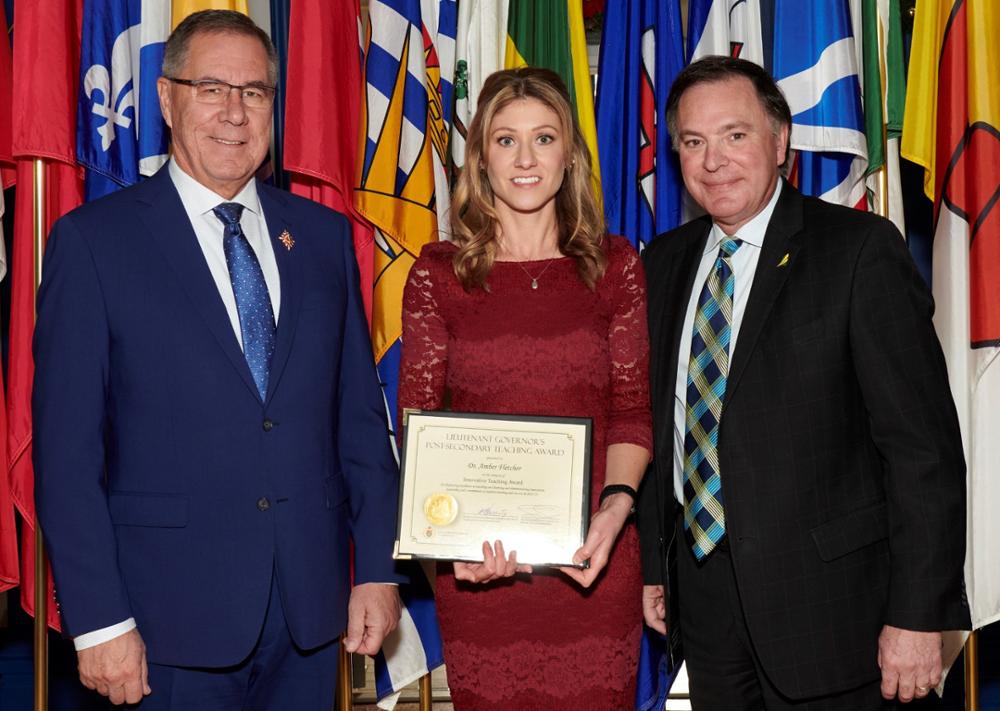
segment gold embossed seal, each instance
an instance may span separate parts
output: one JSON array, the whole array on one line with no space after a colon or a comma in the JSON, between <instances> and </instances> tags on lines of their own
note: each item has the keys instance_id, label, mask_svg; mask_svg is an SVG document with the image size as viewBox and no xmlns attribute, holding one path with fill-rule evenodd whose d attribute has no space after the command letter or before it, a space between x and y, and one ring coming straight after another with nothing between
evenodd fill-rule
<instances>
[{"instance_id":1,"label":"gold embossed seal","mask_svg":"<svg viewBox=\"0 0 1000 711\"><path fill-rule=\"evenodd\" d=\"M427 519L432 525L439 526L446 526L452 523L456 518L458 514L458 502L452 495L445 493L433 493L424 500L423 510Z\"/></svg>"}]
</instances>

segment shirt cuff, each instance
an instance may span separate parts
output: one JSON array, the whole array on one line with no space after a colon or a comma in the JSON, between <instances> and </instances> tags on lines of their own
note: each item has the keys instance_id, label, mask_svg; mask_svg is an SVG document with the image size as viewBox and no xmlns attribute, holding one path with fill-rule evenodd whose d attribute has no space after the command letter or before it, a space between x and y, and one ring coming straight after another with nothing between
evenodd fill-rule
<instances>
[{"instance_id":1,"label":"shirt cuff","mask_svg":"<svg viewBox=\"0 0 1000 711\"><path fill-rule=\"evenodd\" d=\"M73 638L74 647L78 652L112 640L136 628L135 619L130 617L122 622L77 636Z\"/></svg>"}]
</instances>

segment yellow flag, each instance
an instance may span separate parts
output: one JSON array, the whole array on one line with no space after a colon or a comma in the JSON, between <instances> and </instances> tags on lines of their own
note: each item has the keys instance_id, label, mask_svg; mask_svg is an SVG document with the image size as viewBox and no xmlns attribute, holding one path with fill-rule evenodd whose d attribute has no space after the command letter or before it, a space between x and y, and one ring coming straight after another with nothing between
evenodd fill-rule
<instances>
[{"instance_id":1,"label":"yellow flag","mask_svg":"<svg viewBox=\"0 0 1000 711\"><path fill-rule=\"evenodd\" d=\"M924 189L929 199L936 200L935 187L939 178L936 152L939 142L937 134L943 108L950 112L964 107L937 107L940 83L951 80L941 69L942 50L949 39L948 32L956 6L964 5L954 0L925 0L919 5L915 19L904 119L901 155L925 168ZM961 16L967 29L967 46L962 49L966 60L967 83L965 88L969 124L985 123L991 126L1000 126L1000 93L997 88L1000 77L1000 49L995 34L1000 28L1000 4L994 0L968 0L964 8L966 14Z\"/></svg>"},{"instance_id":2,"label":"yellow flag","mask_svg":"<svg viewBox=\"0 0 1000 711\"><path fill-rule=\"evenodd\" d=\"M247 0L172 0L172 29L176 27L183 19L194 12L212 9L234 10L249 15L247 4Z\"/></svg>"}]
</instances>

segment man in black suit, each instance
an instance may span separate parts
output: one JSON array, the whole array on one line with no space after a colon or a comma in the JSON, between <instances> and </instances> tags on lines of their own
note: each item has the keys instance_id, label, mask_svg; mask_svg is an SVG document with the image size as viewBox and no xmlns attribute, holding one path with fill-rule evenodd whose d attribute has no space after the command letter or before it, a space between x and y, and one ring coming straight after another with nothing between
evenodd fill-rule
<instances>
[{"instance_id":1,"label":"man in black suit","mask_svg":"<svg viewBox=\"0 0 1000 711\"><path fill-rule=\"evenodd\" d=\"M788 709L866 711L925 696L941 679L941 630L968 628L970 621L963 590L965 496L962 446L944 360L932 326L933 301L896 229L882 218L803 196L780 178L792 122L789 107L771 77L756 64L726 57L711 57L692 64L679 75L668 98L667 116L687 190L708 214L656 239L644 254L648 280L655 460L640 497L639 516L645 574L644 611L648 624L666 632L666 609L679 601L679 623L695 710Z\"/></svg>"}]
</instances>

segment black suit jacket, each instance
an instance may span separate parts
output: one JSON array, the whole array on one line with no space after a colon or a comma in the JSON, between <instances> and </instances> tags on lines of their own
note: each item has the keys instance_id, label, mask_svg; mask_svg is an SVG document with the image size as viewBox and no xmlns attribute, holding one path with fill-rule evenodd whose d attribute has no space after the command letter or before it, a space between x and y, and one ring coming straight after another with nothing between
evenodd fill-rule
<instances>
[{"instance_id":1,"label":"black suit jacket","mask_svg":"<svg viewBox=\"0 0 1000 711\"><path fill-rule=\"evenodd\" d=\"M729 542L741 600L755 650L772 683L791 699L827 694L877 679L877 638L883 624L928 631L970 627L963 587L965 544L965 468L956 413L948 385L945 362L931 322L933 302L897 230L883 218L805 197L786 183L770 221L731 364L721 419L719 451ZM705 216L656 239L644 254L648 280L655 460L643 486L639 513L646 584L664 583L666 554L673 533L673 407L681 328L697 268L712 224ZM691 554L681 540L676 554Z\"/></svg>"}]
</instances>

